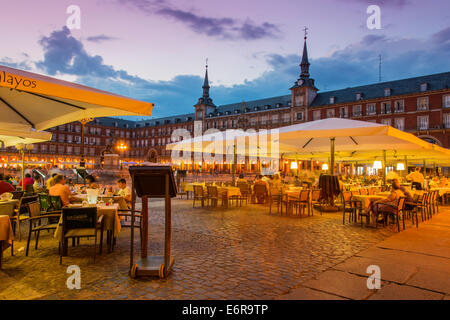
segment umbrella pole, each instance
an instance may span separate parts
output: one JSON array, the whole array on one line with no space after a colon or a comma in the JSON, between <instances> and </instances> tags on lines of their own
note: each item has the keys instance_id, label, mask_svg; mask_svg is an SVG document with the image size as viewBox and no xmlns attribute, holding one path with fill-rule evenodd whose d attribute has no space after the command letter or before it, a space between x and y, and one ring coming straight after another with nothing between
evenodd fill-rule
<instances>
[{"instance_id":1,"label":"umbrella pole","mask_svg":"<svg viewBox=\"0 0 450 320\"><path fill-rule=\"evenodd\" d=\"M405 157L405 178L408 174L408 160L406 154Z\"/></svg>"},{"instance_id":2,"label":"umbrella pole","mask_svg":"<svg viewBox=\"0 0 450 320\"><path fill-rule=\"evenodd\" d=\"M331 175L334 175L334 171L335 157L335 138L333 137L334 138L330 138L331 146L331 156L330 171Z\"/></svg>"},{"instance_id":3,"label":"umbrella pole","mask_svg":"<svg viewBox=\"0 0 450 320\"><path fill-rule=\"evenodd\" d=\"M386 168L387 170L386 165L386 150L383 150L383 185L386 185Z\"/></svg>"},{"instance_id":4,"label":"umbrella pole","mask_svg":"<svg viewBox=\"0 0 450 320\"><path fill-rule=\"evenodd\" d=\"M236 168L237 155L236 150L236 139L233 148L233 155L232 172L232 182L233 186L235 186L235 182Z\"/></svg>"}]
</instances>

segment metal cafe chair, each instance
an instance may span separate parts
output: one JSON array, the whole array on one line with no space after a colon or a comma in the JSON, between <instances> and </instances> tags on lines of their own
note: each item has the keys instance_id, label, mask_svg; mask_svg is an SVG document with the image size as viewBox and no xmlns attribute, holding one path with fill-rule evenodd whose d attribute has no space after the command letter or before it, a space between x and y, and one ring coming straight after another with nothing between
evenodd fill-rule
<instances>
[{"instance_id":1,"label":"metal cafe chair","mask_svg":"<svg viewBox=\"0 0 450 320\"><path fill-rule=\"evenodd\" d=\"M293 204L296 209L296 213L299 214L304 214L305 212L305 208L309 209L308 210L308 217L310 214L310 209L309 202L310 194L310 190L301 190L298 198L296 199L288 199L288 205Z\"/></svg>"},{"instance_id":2,"label":"metal cafe chair","mask_svg":"<svg viewBox=\"0 0 450 320\"><path fill-rule=\"evenodd\" d=\"M271 211L272 205L276 205L277 207L277 214L278 212L279 214L282 201L282 191L280 188L272 187L271 186L269 193L269 214L271 214ZM241 192L242 194L242 189Z\"/></svg>"},{"instance_id":3,"label":"metal cafe chair","mask_svg":"<svg viewBox=\"0 0 450 320\"><path fill-rule=\"evenodd\" d=\"M94 262L95 264L97 245L97 236L100 231L100 254L102 253L103 231L103 220L104 216L97 217L97 207L82 207L72 208L68 207L63 209L62 214L62 238L59 243L60 263L62 265L62 257L64 253L68 248L67 242L70 238L74 239L84 237L94 237Z\"/></svg>"},{"instance_id":4,"label":"metal cafe chair","mask_svg":"<svg viewBox=\"0 0 450 320\"><path fill-rule=\"evenodd\" d=\"M24 196L20 198L18 207L14 211L14 216L10 218L13 225L14 234L17 227L18 237L19 235L19 242L21 239L21 231L20 226L22 221L23 222L29 218L28 209L28 208L27 204L30 202L34 202L38 200L38 196Z\"/></svg>"},{"instance_id":5,"label":"metal cafe chair","mask_svg":"<svg viewBox=\"0 0 450 320\"><path fill-rule=\"evenodd\" d=\"M208 203L209 200L209 205L213 207L217 207L219 199L219 195L217 186L207 185L207 194L206 199Z\"/></svg>"},{"instance_id":6,"label":"metal cafe chair","mask_svg":"<svg viewBox=\"0 0 450 320\"><path fill-rule=\"evenodd\" d=\"M193 202L193 207L195 207L195 204L196 200L202 201L201 202L201 206L204 207L204 203L206 196L205 198L203 186L195 185L193 186L194 191Z\"/></svg>"},{"instance_id":7,"label":"metal cafe chair","mask_svg":"<svg viewBox=\"0 0 450 320\"><path fill-rule=\"evenodd\" d=\"M383 215L383 224L386 224L388 217L393 217L394 221L398 228L398 232L400 232L400 227L399 218L400 214L402 214L403 222L403 231L405 228L405 218L404 207L406 198L401 196L398 200L396 205L389 204L385 203L377 203L374 205L382 205L390 207L394 209L394 212L380 212L377 210L378 213ZM376 225L378 228L378 217L376 217Z\"/></svg>"},{"instance_id":8,"label":"metal cafe chair","mask_svg":"<svg viewBox=\"0 0 450 320\"><path fill-rule=\"evenodd\" d=\"M320 210L320 214L323 215L323 200L321 196L321 189L313 189L311 193L311 203L310 203L312 215L314 214L314 205L318 205Z\"/></svg>"},{"instance_id":9,"label":"metal cafe chair","mask_svg":"<svg viewBox=\"0 0 450 320\"><path fill-rule=\"evenodd\" d=\"M61 211L47 212L42 212L41 207L38 201L27 203L29 215L29 217L27 220L29 223L29 230L26 249L26 256L28 256L31 237L31 233L35 233L35 250L37 250L39 237L41 231L56 230L61 215ZM56 219L57 223L52 223L51 218ZM46 221L46 223L42 222Z\"/></svg>"}]
</instances>

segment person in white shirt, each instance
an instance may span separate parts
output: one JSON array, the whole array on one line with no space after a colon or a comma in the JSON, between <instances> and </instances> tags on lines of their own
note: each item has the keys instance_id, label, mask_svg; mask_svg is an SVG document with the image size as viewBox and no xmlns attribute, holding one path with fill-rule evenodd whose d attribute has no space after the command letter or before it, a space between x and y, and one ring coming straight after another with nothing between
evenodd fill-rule
<instances>
[{"instance_id":1,"label":"person in white shirt","mask_svg":"<svg viewBox=\"0 0 450 320\"><path fill-rule=\"evenodd\" d=\"M414 171L406 176L406 179L410 181L412 181L412 186L414 187L418 190L422 190L424 186L425 179L423 175L420 171L420 167L416 167L415 171Z\"/></svg>"},{"instance_id":2,"label":"person in white shirt","mask_svg":"<svg viewBox=\"0 0 450 320\"><path fill-rule=\"evenodd\" d=\"M129 188L127 187L125 179L122 178L117 181L117 182L119 189L115 194L125 199L127 203L130 203L131 201L131 192Z\"/></svg>"}]
</instances>

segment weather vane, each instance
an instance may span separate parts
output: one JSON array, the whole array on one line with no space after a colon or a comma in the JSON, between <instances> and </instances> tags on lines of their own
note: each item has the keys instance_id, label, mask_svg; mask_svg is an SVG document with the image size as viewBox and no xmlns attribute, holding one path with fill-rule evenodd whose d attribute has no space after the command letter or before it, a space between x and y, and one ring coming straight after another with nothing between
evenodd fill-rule
<instances>
[{"instance_id":1,"label":"weather vane","mask_svg":"<svg viewBox=\"0 0 450 320\"><path fill-rule=\"evenodd\" d=\"M305 41L307 39L308 31L309 29L305 26L303 29L305 35L304 36Z\"/></svg>"},{"instance_id":2,"label":"weather vane","mask_svg":"<svg viewBox=\"0 0 450 320\"><path fill-rule=\"evenodd\" d=\"M206 58L206 68L208 68L208 58Z\"/></svg>"}]
</instances>

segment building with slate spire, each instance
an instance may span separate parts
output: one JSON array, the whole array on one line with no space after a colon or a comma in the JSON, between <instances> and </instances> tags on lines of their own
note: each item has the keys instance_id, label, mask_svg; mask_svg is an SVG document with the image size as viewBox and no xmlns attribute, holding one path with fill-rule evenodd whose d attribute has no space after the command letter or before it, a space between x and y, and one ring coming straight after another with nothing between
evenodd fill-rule
<instances>
[{"instance_id":1,"label":"building with slate spire","mask_svg":"<svg viewBox=\"0 0 450 320\"><path fill-rule=\"evenodd\" d=\"M117 142L126 144L129 148L120 154L122 161L144 161L154 152L162 162L170 162L171 152L164 147L171 142L171 134L178 129L185 129L193 137L195 125L201 125L203 131L212 128L223 130L240 128L257 130L274 128L321 119L335 117L382 123L413 134L429 142L450 148L450 72L372 84L324 92L319 92L311 75L307 44L306 27L300 66L300 75L291 88L289 94L250 101L242 96L237 103L216 106L211 98L207 62L202 89L203 93L194 106L196 111L167 117L136 121L113 118L97 118L86 125L85 144L87 168L99 166L101 153L115 138ZM40 161L64 167L70 167L80 159L81 127L79 121L49 129L52 133L52 141L36 144L30 155L30 161ZM0 149L0 167L19 159L18 151L13 148ZM247 171L259 172L255 165L246 163ZM231 170L227 164L214 169L220 171ZM190 170L195 169L196 163L182 168ZM153 114L158 115L158 105ZM240 164L236 170L241 170Z\"/></svg>"}]
</instances>

